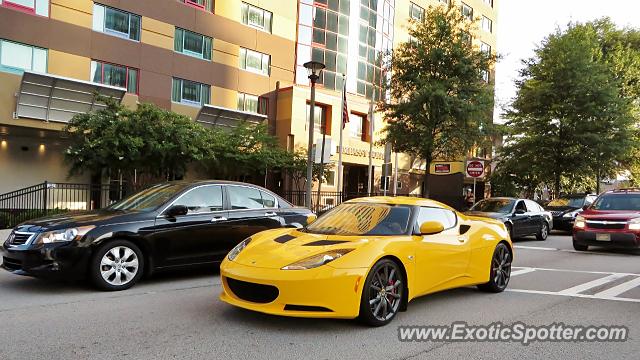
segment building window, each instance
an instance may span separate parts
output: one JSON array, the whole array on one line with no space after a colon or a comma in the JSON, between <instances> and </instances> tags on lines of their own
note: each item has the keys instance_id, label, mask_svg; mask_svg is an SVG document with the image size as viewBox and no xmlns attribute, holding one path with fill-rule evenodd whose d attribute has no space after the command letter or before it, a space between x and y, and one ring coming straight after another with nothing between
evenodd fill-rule
<instances>
[{"instance_id":1,"label":"building window","mask_svg":"<svg viewBox=\"0 0 640 360\"><path fill-rule=\"evenodd\" d=\"M461 12L463 16L464 17L469 20L472 21L473 21L473 8L468 5L464 3L462 3L461 6Z\"/></svg>"},{"instance_id":2,"label":"building window","mask_svg":"<svg viewBox=\"0 0 640 360\"><path fill-rule=\"evenodd\" d=\"M178 0L181 1L181 2L193 7L210 12L213 12L213 0Z\"/></svg>"},{"instance_id":3,"label":"building window","mask_svg":"<svg viewBox=\"0 0 640 360\"><path fill-rule=\"evenodd\" d=\"M139 69L131 68L125 66L119 65L96 61L91 61L91 78L93 82L127 89L127 92L137 94L138 92L138 82Z\"/></svg>"},{"instance_id":4,"label":"building window","mask_svg":"<svg viewBox=\"0 0 640 360\"><path fill-rule=\"evenodd\" d=\"M0 0L0 6L13 9L24 12L38 15L48 17L49 15L49 0Z\"/></svg>"},{"instance_id":5,"label":"building window","mask_svg":"<svg viewBox=\"0 0 640 360\"><path fill-rule=\"evenodd\" d=\"M481 73L483 81L486 81L484 82L489 83L490 81L490 76L489 71L485 70L482 70Z\"/></svg>"},{"instance_id":6,"label":"building window","mask_svg":"<svg viewBox=\"0 0 640 360\"><path fill-rule=\"evenodd\" d=\"M336 173L335 170L332 170L327 172L325 177L324 178L324 183L329 186L335 186Z\"/></svg>"},{"instance_id":7,"label":"building window","mask_svg":"<svg viewBox=\"0 0 640 360\"><path fill-rule=\"evenodd\" d=\"M324 130L326 130L326 135L330 135L330 124L327 123L327 107L323 105L316 104L314 108L314 131L324 135ZM306 111L305 121L308 126L310 108L310 104L307 102ZM326 128L326 129L323 129L323 121ZM305 128L308 129L308 127Z\"/></svg>"},{"instance_id":8,"label":"building window","mask_svg":"<svg viewBox=\"0 0 640 360\"><path fill-rule=\"evenodd\" d=\"M491 55L491 47L490 45L483 42L481 42L480 48L481 52L482 52L488 55Z\"/></svg>"},{"instance_id":9,"label":"building window","mask_svg":"<svg viewBox=\"0 0 640 360\"><path fill-rule=\"evenodd\" d=\"M238 93L237 109L241 111L256 113L266 115L268 108L268 98L264 97L259 97L255 95L248 94L242 93Z\"/></svg>"},{"instance_id":10,"label":"building window","mask_svg":"<svg viewBox=\"0 0 640 360\"><path fill-rule=\"evenodd\" d=\"M128 39L139 41L140 39L141 17L138 15L102 5L98 4L94 4L93 21L93 30Z\"/></svg>"},{"instance_id":11,"label":"building window","mask_svg":"<svg viewBox=\"0 0 640 360\"><path fill-rule=\"evenodd\" d=\"M415 20L420 21L422 21L424 17L425 9L413 3L410 3L410 17Z\"/></svg>"},{"instance_id":12,"label":"building window","mask_svg":"<svg viewBox=\"0 0 640 360\"><path fill-rule=\"evenodd\" d=\"M270 55L265 54L247 49L243 48L240 48L239 58L240 64L240 68L246 70L254 72L260 74L264 75L269 76L270 66Z\"/></svg>"},{"instance_id":13,"label":"building window","mask_svg":"<svg viewBox=\"0 0 640 360\"><path fill-rule=\"evenodd\" d=\"M212 38L187 30L179 28L175 28L174 51L184 54L206 60L211 60L212 52Z\"/></svg>"},{"instance_id":14,"label":"building window","mask_svg":"<svg viewBox=\"0 0 640 360\"><path fill-rule=\"evenodd\" d=\"M17 73L21 73L25 70L46 73L47 71L47 50L40 48L28 45L0 39L0 71Z\"/></svg>"},{"instance_id":15,"label":"building window","mask_svg":"<svg viewBox=\"0 0 640 360\"><path fill-rule=\"evenodd\" d=\"M482 21L482 29L487 32L492 33L492 20L488 18L485 16L483 16Z\"/></svg>"},{"instance_id":16,"label":"building window","mask_svg":"<svg viewBox=\"0 0 640 360\"><path fill-rule=\"evenodd\" d=\"M210 86L196 82L182 79L173 78L172 101L190 105L196 105L200 106L205 104L209 104L210 98Z\"/></svg>"},{"instance_id":17,"label":"building window","mask_svg":"<svg viewBox=\"0 0 640 360\"><path fill-rule=\"evenodd\" d=\"M493 7L493 0L484 0L484 1L488 6Z\"/></svg>"},{"instance_id":18,"label":"building window","mask_svg":"<svg viewBox=\"0 0 640 360\"><path fill-rule=\"evenodd\" d=\"M364 128L365 122L365 116L360 114L351 113L349 116L349 133L351 137L363 140L363 134L365 133Z\"/></svg>"},{"instance_id":19,"label":"building window","mask_svg":"<svg viewBox=\"0 0 640 360\"><path fill-rule=\"evenodd\" d=\"M439 2L444 4L448 6L449 4L450 6L450 0L438 0Z\"/></svg>"},{"instance_id":20,"label":"building window","mask_svg":"<svg viewBox=\"0 0 640 360\"><path fill-rule=\"evenodd\" d=\"M272 31L272 13L268 11L247 3L243 2L241 6L242 18L242 23L259 29L271 33Z\"/></svg>"}]
</instances>

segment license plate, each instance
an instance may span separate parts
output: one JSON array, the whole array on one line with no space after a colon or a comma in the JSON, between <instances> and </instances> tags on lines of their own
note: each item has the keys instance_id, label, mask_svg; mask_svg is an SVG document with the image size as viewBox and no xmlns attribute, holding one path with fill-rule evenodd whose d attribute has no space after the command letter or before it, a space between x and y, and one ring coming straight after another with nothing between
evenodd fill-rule
<instances>
[{"instance_id":1,"label":"license plate","mask_svg":"<svg viewBox=\"0 0 640 360\"><path fill-rule=\"evenodd\" d=\"M596 240L599 241L611 241L610 234L596 234Z\"/></svg>"}]
</instances>

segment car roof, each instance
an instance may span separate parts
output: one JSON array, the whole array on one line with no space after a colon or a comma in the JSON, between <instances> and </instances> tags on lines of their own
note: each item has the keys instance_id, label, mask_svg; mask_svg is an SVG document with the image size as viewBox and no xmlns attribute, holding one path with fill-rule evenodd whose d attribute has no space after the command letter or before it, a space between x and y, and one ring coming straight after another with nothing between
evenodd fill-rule
<instances>
[{"instance_id":1,"label":"car roof","mask_svg":"<svg viewBox=\"0 0 640 360\"><path fill-rule=\"evenodd\" d=\"M640 193L640 188L624 188L620 189L616 189L607 191L603 194L621 194L636 193Z\"/></svg>"},{"instance_id":2,"label":"car roof","mask_svg":"<svg viewBox=\"0 0 640 360\"><path fill-rule=\"evenodd\" d=\"M189 181L183 180L176 180L174 181L170 181L165 183L172 184L181 184L189 186L198 185L239 185L255 187L262 189L269 190L255 184L234 181L222 180L193 180Z\"/></svg>"},{"instance_id":3,"label":"car roof","mask_svg":"<svg viewBox=\"0 0 640 360\"><path fill-rule=\"evenodd\" d=\"M381 204L402 205L421 206L434 207L446 209L450 210L454 210L454 209L444 204L434 200L417 197L399 196L395 197L389 196L375 196L371 197L367 197L357 198L346 201L346 203L377 203Z\"/></svg>"}]
</instances>

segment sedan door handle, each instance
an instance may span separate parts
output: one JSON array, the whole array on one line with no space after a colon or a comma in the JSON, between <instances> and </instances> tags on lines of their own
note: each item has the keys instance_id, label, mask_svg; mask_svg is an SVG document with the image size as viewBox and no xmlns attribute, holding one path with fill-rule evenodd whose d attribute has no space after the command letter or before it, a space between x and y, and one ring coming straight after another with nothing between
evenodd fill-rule
<instances>
[{"instance_id":1,"label":"sedan door handle","mask_svg":"<svg viewBox=\"0 0 640 360\"><path fill-rule=\"evenodd\" d=\"M462 243L464 243L466 241L466 237L464 236L458 236L458 241Z\"/></svg>"},{"instance_id":2,"label":"sedan door handle","mask_svg":"<svg viewBox=\"0 0 640 360\"><path fill-rule=\"evenodd\" d=\"M224 221L228 219L225 217L220 216L212 218L211 222Z\"/></svg>"},{"instance_id":3,"label":"sedan door handle","mask_svg":"<svg viewBox=\"0 0 640 360\"><path fill-rule=\"evenodd\" d=\"M265 215L267 217L273 217L278 215L274 212L266 212Z\"/></svg>"}]
</instances>

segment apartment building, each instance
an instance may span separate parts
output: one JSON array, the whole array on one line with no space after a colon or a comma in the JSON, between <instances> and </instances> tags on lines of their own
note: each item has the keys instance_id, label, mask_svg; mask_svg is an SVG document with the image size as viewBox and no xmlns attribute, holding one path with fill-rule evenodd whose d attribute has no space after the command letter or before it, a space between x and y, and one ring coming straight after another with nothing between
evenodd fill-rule
<instances>
[{"instance_id":1,"label":"apartment building","mask_svg":"<svg viewBox=\"0 0 640 360\"><path fill-rule=\"evenodd\" d=\"M366 190L369 180L377 191L391 180L381 179L384 149L374 146L372 156L375 175L371 180L367 175L371 137L368 133L370 101L380 96L381 71L375 60L379 54L407 40L408 19L421 17L428 6L449 5L446 0L149 0L0 0L0 193L45 181L90 182L88 175L69 178L63 155L66 143L62 129L73 115L101 108L92 99L95 92L115 98L130 107L140 102L151 102L185 115L207 126L227 126L241 119L256 122L268 121L283 146L293 150L306 147L310 89L303 63L312 59L323 62L326 68L318 85L315 119L318 139L322 137L320 123L326 122L326 137L331 139L332 163L337 159L336 148L340 131L342 87L346 80L349 121L343 135L344 189L348 191ZM453 0L463 13L480 20L481 28L473 37L475 45L495 53L496 0ZM399 192L420 192L420 162L406 156L399 156ZM335 190L338 183L335 168L322 189ZM384 125L382 117L374 116L374 142Z\"/></svg>"}]
</instances>

